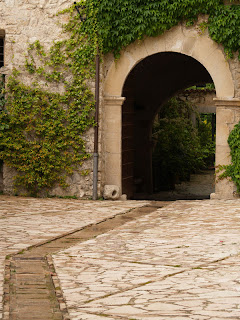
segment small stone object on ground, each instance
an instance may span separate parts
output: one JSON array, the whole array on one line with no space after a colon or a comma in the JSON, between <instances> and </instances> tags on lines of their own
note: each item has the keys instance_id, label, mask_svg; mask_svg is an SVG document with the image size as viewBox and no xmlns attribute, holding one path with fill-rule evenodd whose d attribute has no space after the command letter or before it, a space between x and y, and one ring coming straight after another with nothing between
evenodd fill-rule
<instances>
[{"instance_id":1,"label":"small stone object on ground","mask_svg":"<svg viewBox=\"0 0 240 320\"><path fill-rule=\"evenodd\" d=\"M103 194L103 198L106 200L118 200L120 196L120 188L118 186L114 185L105 185L104 187Z\"/></svg>"},{"instance_id":2,"label":"small stone object on ground","mask_svg":"<svg viewBox=\"0 0 240 320\"><path fill-rule=\"evenodd\" d=\"M125 194L123 194L121 195L119 200L123 201L127 201L127 195Z\"/></svg>"}]
</instances>

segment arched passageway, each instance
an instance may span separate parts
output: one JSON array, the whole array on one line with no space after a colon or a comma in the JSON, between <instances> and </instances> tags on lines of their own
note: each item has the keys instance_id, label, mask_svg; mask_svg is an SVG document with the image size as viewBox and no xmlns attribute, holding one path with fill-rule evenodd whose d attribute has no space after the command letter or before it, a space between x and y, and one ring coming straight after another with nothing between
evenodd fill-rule
<instances>
[{"instance_id":1,"label":"arched passageway","mask_svg":"<svg viewBox=\"0 0 240 320\"><path fill-rule=\"evenodd\" d=\"M162 104L180 90L195 85L202 85L213 82L210 75L203 65L193 58L183 54L171 52L164 52L149 56L137 64L128 76L124 85L122 94L126 99L123 104L122 113L122 192L127 194L128 198L133 198L135 192L148 193L153 193L152 168L152 151L153 143L151 137L153 121Z\"/></svg>"},{"instance_id":2,"label":"arched passageway","mask_svg":"<svg viewBox=\"0 0 240 320\"><path fill-rule=\"evenodd\" d=\"M122 174L122 169L127 157L131 160L131 154L127 155L122 152L122 106L126 95L128 99L124 108L132 109L150 108L152 100L156 106L152 108L152 115L164 100L179 89L187 86L192 83L209 82L209 74L214 83L216 90L216 165L224 165L230 163L228 140L229 133L239 117L240 100L234 97L235 91L233 78L228 63L225 58L222 48L209 38L207 34L199 34L195 27L188 28L179 25L161 35L153 38L147 38L140 42L136 41L121 52L120 59L116 62L110 54L104 61L104 70L105 74L103 86L104 99L102 121L102 176L101 185L118 185L122 193L123 176L127 173ZM229 199L233 197L235 189L232 182L217 180L214 198ZM136 71L140 75L144 72L147 85L146 89L140 82L138 87L139 97L136 103L131 101L132 93L131 78ZM172 72L166 72L161 83L149 79L150 70L152 69L152 79L159 76L160 64L165 71L168 67ZM149 138L149 131L146 124L151 120L142 117L142 127L146 126ZM157 65L153 63L154 59L159 60L159 56L164 59ZM143 90L148 90L147 94L144 94L145 98L141 100ZM130 124L123 135L132 130ZM135 138L139 141L144 138L135 134ZM145 184L148 188L152 188L149 180ZM141 77L135 81L141 82ZM124 115L124 117L131 117L131 115ZM164 88L167 93L162 93ZM129 167L123 170L129 171ZM142 102L148 100L147 104ZM150 66L152 63L156 67ZM131 107L127 107L128 102ZM176 68L172 67L175 63ZM185 68L186 64L190 67ZM127 144L132 142L128 140Z\"/></svg>"}]
</instances>

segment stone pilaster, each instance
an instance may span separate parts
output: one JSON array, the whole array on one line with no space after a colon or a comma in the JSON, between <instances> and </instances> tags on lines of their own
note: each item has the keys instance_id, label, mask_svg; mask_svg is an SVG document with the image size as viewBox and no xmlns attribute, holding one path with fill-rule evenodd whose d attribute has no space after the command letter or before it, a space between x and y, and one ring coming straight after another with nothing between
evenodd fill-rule
<instances>
[{"instance_id":1,"label":"stone pilaster","mask_svg":"<svg viewBox=\"0 0 240 320\"><path fill-rule=\"evenodd\" d=\"M125 99L124 97L116 96L112 96L108 97L105 97L104 110L104 159L105 163L104 167L105 177L105 185L117 185L120 189L120 194L122 191L122 105Z\"/></svg>"},{"instance_id":2,"label":"stone pilaster","mask_svg":"<svg viewBox=\"0 0 240 320\"><path fill-rule=\"evenodd\" d=\"M230 149L227 141L231 131L234 127L240 120L240 99L215 99L216 109L216 172L219 165L227 165L231 163ZM234 183L228 179L218 179L219 173L216 173L216 180L215 193L211 195L211 199L232 199L236 198L236 187Z\"/></svg>"}]
</instances>

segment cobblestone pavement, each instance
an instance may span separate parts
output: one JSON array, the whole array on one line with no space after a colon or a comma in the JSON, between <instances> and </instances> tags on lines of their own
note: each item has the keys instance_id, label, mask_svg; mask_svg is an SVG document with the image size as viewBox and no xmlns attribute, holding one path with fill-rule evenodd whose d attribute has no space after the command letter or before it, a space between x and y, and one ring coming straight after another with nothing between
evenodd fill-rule
<instances>
[{"instance_id":1,"label":"cobblestone pavement","mask_svg":"<svg viewBox=\"0 0 240 320\"><path fill-rule=\"evenodd\" d=\"M53 256L54 263L72 320L114 320L118 319L127 320L181 320L185 319L208 320L240 319L240 200L224 201L204 200L206 201L178 201L156 211L95 238L60 252Z\"/></svg>"},{"instance_id":2,"label":"cobblestone pavement","mask_svg":"<svg viewBox=\"0 0 240 320\"><path fill-rule=\"evenodd\" d=\"M35 244L46 241L53 238L83 227L92 223L96 223L105 219L127 211L135 207L140 207L148 202L141 202L131 201L123 202L99 201L97 202L89 201L54 199L41 199L16 197L0 196L0 319L2 319L2 302L4 271L4 264L5 256L19 251Z\"/></svg>"}]
</instances>

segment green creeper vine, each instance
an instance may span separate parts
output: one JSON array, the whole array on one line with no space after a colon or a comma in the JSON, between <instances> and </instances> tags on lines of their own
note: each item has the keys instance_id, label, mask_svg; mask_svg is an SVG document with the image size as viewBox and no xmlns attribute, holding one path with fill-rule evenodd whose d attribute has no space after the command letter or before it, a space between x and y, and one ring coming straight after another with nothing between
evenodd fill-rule
<instances>
[{"instance_id":1,"label":"green creeper vine","mask_svg":"<svg viewBox=\"0 0 240 320\"><path fill-rule=\"evenodd\" d=\"M9 126L4 130L0 132L2 150L1 155L4 161L14 167L18 168L20 173L16 178L16 184L25 186L25 188L33 194L37 194L40 189L50 187L57 182L62 186L66 186L65 182L65 175L72 173L74 168L81 164L81 162L89 157L85 150L85 144L82 138L84 132L93 122L91 115L92 106L87 104L80 107L78 103L72 101L72 93L63 95L51 93L47 93L37 88L31 88L27 87L14 78L11 78L8 83L8 112L1 113L1 121ZM85 92L86 99L88 98L89 92ZM81 103L85 100L82 96Z\"/></svg>"},{"instance_id":2,"label":"green creeper vine","mask_svg":"<svg viewBox=\"0 0 240 320\"><path fill-rule=\"evenodd\" d=\"M1 76L0 74L0 112L3 112L4 106L6 102L5 98L4 89L5 85L5 81L3 80L5 80L3 75ZM0 126L0 130L4 130L6 127L7 126L3 123L1 123ZM2 160L0 160L0 166L2 170Z\"/></svg>"},{"instance_id":3,"label":"green creeper vine","mask_svg":"<svg viewBox=\"0 0 240 320\"><path fill-rule=\"evenodd\" d=\"M6 102L5 98L4 89L4 76L1 76L0 74L0 113L4 108L4 106Z\"/></svg>"},{"instance_id":4,"label":"green creeper vine","mask_svg":"<svg viewBox=\"0 0 240 320\"><path fill-rule=\"evenodd\" d=\"M21 82L23 70L15 71L9 79L6 88L7 100L4 111L0 113L0 158L7 164L17 169L19 173L16 178L16 185L24 186L30 193L36 194L43 190L50 188L57 183L66 187L65 177L79 167L90 155L86 152L84 135L89 128L94 125L93 117L94 107L94 97L89 87L89 83L94 76L94 59L98 49L102 54L113 52L116 58L120 55L121 50L136 40L141 41L144 37L160 35L179 23L185 21L187 26L194 24L201 13L207 15L208 19L200 28L203 33L207 28L212 39L224 46L227 56L231 57L240 47L239 37L240 31L240 6L234 4L225 6L222 0L84 0L77 2L81 7L81 14L86 15L86 21L81 21L73 5L59 14L69 15L69 22L62 27L65 33L64 40L55 42L47 52L38 40L30 45L26 56L25 68L32 83L28 85Z\"/></svg>"},{"instance_id":5,"label":"green creeper vine","mask_svg":"<svg viewBox=\"0 0 240 320\"><path fill-rule=\"evenodd\" d=\"M221 0L126 0L100 0L95 2L95 6L98 11L97 18L101 37L103 44L103 52L105 53L113 51L118 58L120 50L136 40L140 40L147 36L156 36L162 34L180 22L185 21L188 27L195 23L199 14L204 14L209 16L207 23L204 23L204 30L208 27L209 33L212 39L219 43L223 44L228 55L231 56L233 52L238 51L240 46L239 40L240 22L240 6L233 4L237 1L231 1L232 5L225 6Z\"/></svg>"},{"instance_id":6,"label":"green creeper vine","mask_svg":"<svg viewBox=\"0 0 240 320\"><path fill-rule=\"evenodd\" d=\"M231 132L228 139L228 143L230 147L230 154L232 159L230 165L221 166L219 167L219 171L225 170L224 171L219 177L220 179L230 177L237 187L237 191L239 195L240 193L240 121L234 128Z\"/></svg>"},{"instance_id":7,"label":"green creeper vine","mask_svg":"<svg viewBox=\"0 0 240 320\"><path fill-rule=\"evenodd\" d=\"M48 52L45 52L44 47L37 41L29 45L25 66L31 80L30 87L20 81L21 72L15 70L8 80L6 91L7 95L7 102L4 110L0 115L1 128L0 133L0 158L8 165L17 169L18 173L15 180L16 186L23 186L31 195L36 195L42 190L47 190L57 184L66 188L66 176L72 173L90 156L86 151L83 137L85 133L94 123L93 117L94 113L94 97L86 82L94 76L94 57L96 50L95 30L90 34L86 34L83 25L72 9L68 11L71 18L64 28L70 35L67 40L55 42ZM48 89L49 83L58 88L55 92ZM88 170L82 170L82 175L88 174ZM89 17L95 13L89 9Z\"/></svg>"}]
</instances>

